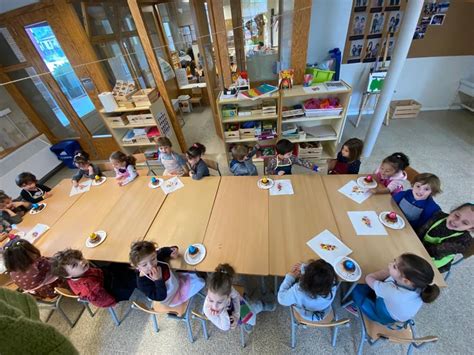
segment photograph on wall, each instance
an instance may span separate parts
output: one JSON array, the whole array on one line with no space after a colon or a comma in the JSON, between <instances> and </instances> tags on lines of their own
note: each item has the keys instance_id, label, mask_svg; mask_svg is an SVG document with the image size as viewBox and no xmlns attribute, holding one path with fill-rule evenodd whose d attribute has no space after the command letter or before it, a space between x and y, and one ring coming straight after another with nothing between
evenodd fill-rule
<instances>
[{"instance_id":1,"label":"photograph on wall","mask_svg":"<svg viewBox=\"0 0 474 355\"><path fill-rule=\"evenodd\" d=\"M359 62L362 55L362 53L364 46L364 41L362 38L361 40L357 40L349 42L349 49L350 47L348 58L348 62L354 63L355 62Z\"/></svg>"},{"instance_id":2,"label":"photograph on wall","mask_svg":"<svg viewBox=\"0 0 474 355\"><path fill-rule=\"evenodd\" d=\"M436 14L432 16L431 19L430 25L443 25L446 14Z\"/></svg>"},{"instance_id":3,"label":"photograph on wall","mask_svg":"<svg viewBox=\"0 0 474 355\"><path fill-rule=\"evenodd\" d=\"M418 39L423 39L424 37L428 26L426 25L418 25L416 28L413 39L415 40Z\"/></svg>"},{"instance_id":4,"label":"photograph on wall","mask_svg":"<svg viewBox=\"0 0 474 355\"><path fill-rule=\"evenodd\" d=\"M387 31L390 33L397 33L400 28L401 23L402 19L402 12L400 11L395 11L387 14L388 22L387 26Z\"/></svg>"},{"instance_id":5,"label":"photograph on wall","mask_svg":"<svg viewBox=\"0 0 474 355\"><path fill-rule=\"evenodd\" d=\"M386 5L384 12L392 11L396 11L400 10L400 0L387 0L385 5Z\"/></svg>"},{"instance_id":6,"label":"photograph on wall","mask_svg":"<svg viewBox=\"0 0 474 355\"><path fill-rule=\"evenodd\" d=\"M373 38L380 37L383 30L384 24L385 14L383 13L376 13L372 15L372 17L370 27L369 26L368 38Z\"/></svg>"},{"instance_id":7,"label":"photograph on wall","mask_svg":"<svg viewBox=\"0 0 474 355\"><path fill-rule=\"evenodd\" d=\"M381 40L379 39L369 39L366 44L364 54L363 62L371 62L376 60L380 48L380 44Z\"/></svg>"},{"instance_id":8,"label":"photograph on wall","mask_svg":"<svg viewBox=\"0 0 474 355\"><path fill-rule=\"evenodd\" d=\"M371 0L370 7L371 5L370 12L371 13L373 13L382 12L384 4L384 0Z\"/></svg>"},{"instance_id":9,"label":"photograph on wall","mask_svg":"<svg viewBox=\"0 0 474 355\"><path fill-rule=\"evenodd\" d=\"M425 0L425 1L422 12L423 16L430 16L436 13L437 13L438 7L439 6L436 1L437 0Z\"/></svg>"},{"instance_id":10,"label":"photograph on wall","mask_svg":"<svg viewBox=\"0 0 474 355\"><path fill-rule=\"evenodd\" d=\"M364 34L367 21L367 15L363 13L354 13L352 24L352 28L350 37L349 39L351 40L362 39Z\"/></svg>"},{"instance_id":11,"label":"photograph on wall","mask_svg":"<svg viewBox=\"0 0 474 355\"><path fill-rule=\"evenodd\" d=\"M389 60L390 59L393 52L394 45L395 43L395 38L393 37L391 37L388 41L387 59ZM385 48L387 41L387 39L386 38L383 42L382 46L381 51L379 54L381 60L383 60L383 56L385 55Z\"/></svg>"},{"instance_id":12,"label":"photograph on wall","mask_svg":"<svg viewBox=\"0 0 474 355\"><path fill-rule=\"evenodd\" d=\"M448 10L450 5L450 1L442 1L438 3L437 13L446 13Z\"/></svg>"},{"instance_id":13,"label":"photograph on wall","mask_svg":"<svg viewBox=\"0 0 474 355\"><path fill-rule=\"evenodd\" d=\"M425 25L425 26L430 24L431 20L431 16L426 16L428 17L422 17L420 23L420 25Z\"/></svg>"},{"instance_id":14,"label":"photograph on wall","mask_svg":"<svg viewBox=\"0 0 474 355\"><path fill-rule=\"evenodd\" d=\"M368 1L370 0L355 0L355 7L365 7L368 5Z\"/></svg>"}]
</instances>

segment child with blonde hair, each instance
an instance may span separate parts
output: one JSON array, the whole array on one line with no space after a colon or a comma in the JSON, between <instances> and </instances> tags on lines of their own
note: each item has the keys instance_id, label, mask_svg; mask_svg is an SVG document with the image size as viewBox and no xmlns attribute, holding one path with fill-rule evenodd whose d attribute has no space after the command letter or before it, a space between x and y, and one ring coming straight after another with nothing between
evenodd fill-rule
<instances>
[{"instance_id":1,"label":"child with blonde hair","mask_svg":"<svg viewBox=\"0 0 474 355\"><path fill-rule=\"evenodd\" d=\"M116 174L117 183L121 186L123 186L129 183L139 176L136 170L136 158L132 155L127 155L120 151L116 151L111 154L109 159L113 167Z\"/></svg>"},{"instance_id":2,"label":"child with blonde hair","mask_svg":"<svg viewBox=\"0 0 474 355\"><path fill-rule=\"evenodd\" d=\"M182 155L176 153L172 149L172 144L169 138L165 137L158 137L158 158L165 169L163 175L166 176L182 176L186 174L187 168L186 161Z\"/></svg>"},{"instance_id":3,"label":"child with blonde hair","mask_svg":"<svg viewBox=\"0 0 474 355\"><path fill-rule=\"evenodd\" d=\"M258 175L256 166L252 163L252 158L261 147L257 144L255 145L253 149L249 151L249 149L243 145L239 144L232 147L231 152L233 158L230 163L230 170L234 176L254 176Z\"/></svg>"}]
</instances>

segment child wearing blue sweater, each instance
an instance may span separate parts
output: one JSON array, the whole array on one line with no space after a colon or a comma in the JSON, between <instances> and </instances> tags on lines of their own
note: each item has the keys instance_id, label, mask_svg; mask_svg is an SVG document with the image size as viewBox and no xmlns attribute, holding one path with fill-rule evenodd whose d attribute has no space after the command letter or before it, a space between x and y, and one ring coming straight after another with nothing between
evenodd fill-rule
<instances>
[{"instance_id":1,"label":"child wearing blue sweater","mask_svg":"<svg viewBox=\"0 0 474 355\"><path fill-rule=\"evenodd\" d=\"M412 189L400 192L393 196L393 198L398 205L413 228L416 230L422 226L437 212L441 210L439 205L434 201L432 197L441 192L441 184L439 179L436 175L428 173L424 173L415 176Z\"/></svg>"},{"instance_id":2,"label":"child wearing blue sweater","mask_svg":"<svg viewBox=\"0 0 474 355\"><path fill-rule=\"evenodd\" d=\"M309 321L319 321L324 319L330 312L332 303L336 294L337 288L336 282L337 282L335 271L330 264L321 259L320 260L312 261L308 264L299 263L293 266L281 285L278 294L278 302L284 306L294 306L294 309L305 319Z\"/></svg>"},{"instance_id":3,"label":"child wearing blue sweater","mask_svg":"<svg viewBox=\"0 0 474 355\"><path fill-rule=\"evenodd\" d=\"M243 145L236 145L232 147L231 152L233 158L230 163L230 171L236 176L254 176L258 175L256 166L252 163L252 158L261 147L257 144L256 144L253 149L249 152L247 147Z\"/></svg>"}]
</instances>

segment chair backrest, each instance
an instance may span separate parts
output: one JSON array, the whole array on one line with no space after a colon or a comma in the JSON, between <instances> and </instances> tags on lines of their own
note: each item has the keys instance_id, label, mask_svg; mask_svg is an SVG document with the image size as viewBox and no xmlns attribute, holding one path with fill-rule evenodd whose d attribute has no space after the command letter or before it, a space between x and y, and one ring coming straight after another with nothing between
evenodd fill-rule
<instances>
[{"instance_id":1,"label":"chair backrest","mask_svg":"<svg viewBox=\"0 0 474 355\"><path fill-rule=\"evenodd\" d=\"M200 88L192 88L192 90L191 91L193 96L201 96L202 94L202 89Z\"/></svg>"},{"instance_id":2,"label":"chair backrest","mask_svg":"<svg viewBox=\"0 0 474 355\"><path fill-rule=\"evenodd\" d=\"M139 302L133 302L133 306L147 313L152 314L172 314L181 317L185 314L189 303L189 300L175 307L170 307L163 304L159 302L153 302L151 308L150 308L143 304Z\"/></svg>"},{"instance_id":3,"label":"chair backrest","mask_svg":"<svg viewBox=\"0 0 474 355\"><path fill-rule=\"evenodd\" d=\"M410 167L408 167L405 170L406 175L407 173L407 179L412 185L414 181L414 178L420 173L414 169Z\"/></svg>"},{"instance_id":4,"label":"chair backrest","mask_svg":"<svg viewBox=\"0 0 474 355\"><path fill-rule=\"evenodd\" d=\"M330 312L323 320L319 321L309 321L305 319L295 310L293 306L291 306L291 311L295 319L298 323L313 327L320 328L327 328L339 326L347 323L350 321L347 317L339 320L335 320L335 314L332 308Z\"/></svg>"},{"instance_id":5,"label":"chair backrest","mask_svg":"<svg viewBox=\"0 0 474 355\"><path fill-rule=\"evenodd\" d=\"M56 294L61 295L65 297L77 299L80 297L77 295L76 295L69 290L65 288L63 288L55 287L54 290Z\"/></svg>"},{"instance_id":6,"label":"chair backrest","mask_svg":"<svg viewBox=\"0 0 474 355\"><path fill-rule=\"evenodd\" d=\"M206 164L209 168L215 171L220 175L218 176L222 176L221 171L220 173L219 165L215 160L207 158L202 158L202 159Z\"/></svg>"}]
</instances>

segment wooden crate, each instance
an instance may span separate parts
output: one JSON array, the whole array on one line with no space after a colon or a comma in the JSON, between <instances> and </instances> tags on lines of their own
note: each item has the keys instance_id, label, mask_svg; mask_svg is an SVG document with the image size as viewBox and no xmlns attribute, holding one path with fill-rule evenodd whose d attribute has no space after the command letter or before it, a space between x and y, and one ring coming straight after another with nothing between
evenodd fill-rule
<instances>
[{"instance_id":1,"label":"wooden crate","mask_svg":"<svg viewBox=\"0 0 474 355\"><path fill-rule=\"evenodd\" d=\"M322 155L323 148L320 142L309 142L307 143L300 143L298 147L298 157L303 158L320 158Z\"/></svg>"},{"instance_id":2,"label":"wooden crate","mask_svg":"<svg viewBox=\"0 0 474 355\"><path fill-rule=\"evenodd\" d=\"M224 137L228 140L236 139L240 139L240 134L239 129L240 127L238 123L237 124L233 123L234 124L229 124L225 126Z\"/></svg>"},{"instance_id":3,"label":"wooden crate","mask_svg":"<svg viewBox=\"0 0 474 355\"><path fill-rule=\"evenodd\" d=\"M159 98L159 94L157 88L152 88L154 89L142 89L135 92L131 97L132 101L134 102L136 107L140 107L144 106L147 107L151 105L151 104Z\"/></svg>"},{"instance_id":4,"label":"wooden crate","mask_svg":"<svg viewBox=\"0 0 474 355\"><path fill-rule=\"evenodd\" d=\"M392 101L390 105L390 119L407 118L416 118L419 113L422 105L415 100L399 100L397 101Z\"/></svg>"},{"instance_id":5,"label":"wooden crate","mask_svg":"<svg viewBox=\"0 0 474 355\"><path fill-rule=\"evenodd\" d=\"M109 116L111 117L106 117L106 118L111 126L112 127L122 127L126 126L129 122L126 116Z\"/></svg>"}]
</instances>

